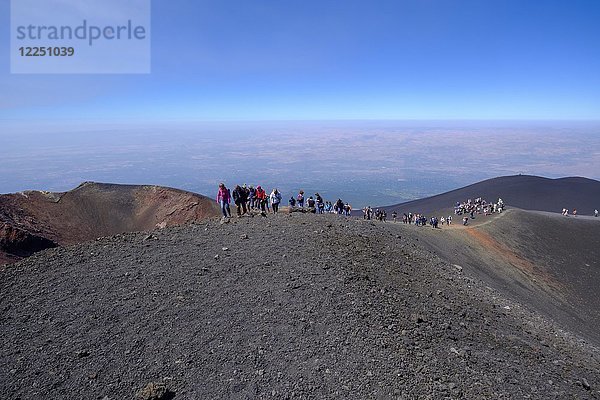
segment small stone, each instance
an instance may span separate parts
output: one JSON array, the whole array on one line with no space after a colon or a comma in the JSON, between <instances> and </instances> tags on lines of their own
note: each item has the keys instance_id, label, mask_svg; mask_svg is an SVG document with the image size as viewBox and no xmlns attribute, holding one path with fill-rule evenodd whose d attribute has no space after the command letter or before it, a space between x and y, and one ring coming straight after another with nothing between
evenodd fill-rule
<instances>
[{"instance_id":1,"label":"small stone","mask_svg":"<svg viewBox=\"0 0 600 400\"><path fill-rule=\"evenodd\" d=\"M248 239L248 235L246 234L242 234L241 236L240 234L240 239L244 240L247 239Z\"/></svg>"},{"instance_id":2,"label":"small stone","mask_svg":"<svg viewBox=\"0 0 600 400\"><path fill-rule=\"evenodd\" d=\"M214 256L214 259L217 260L221 257L217 254L217 255Z\"/></svg>"},{"instance_id":3,"label":"small stone","mask_svg":"<svg viewBox=\"0 0 600 400\"><path fill-rule=\"evenodd\" d=\"M586 390L590 390L591 388L591 387L589 383L586 378L583 378L582 381L582 385Z\"/></svg>"},{"instance_id":4,"label":"small stone","mask_svg":"<svg viewBox=\"0 0 600 400\"><path fill-rule=\"evenodd\" d=\"M416 323L421 323L426 322L426 318L424 316L417 314L412 314L411 316L411 320Z\"/></svg>"},{"instance_id":5,"label":"small stone","mask_svg":"<svg viewBox=\"0 0 600 400\"><path fill-rule=\"evenodd\" d=\"M455 264L453 265L456 270L460 272L462 272L463 268L462 266Z\"/></svg>"},{"instance_id":6,"label":"small stone","mask_svg":"<svg viewBox=\"0 0 600 400\"><path fill-rule=\"evenodd\" d=\"M76 353L78 358L82 358L87 357L90 355L89 351L85 350L81 350Z\"/></svg>"},{"instance_id":7,"label":"small stone","mask_svg":"<svg viewBox=\"0 0 600 400\"><path fill-rule=\"evenodd\" d=\"M142 389L137 393L135 399L138 400L162 400L171 399L174 397L174 393L169 390L164 383L150 382Z\"/></svg>"},{"instance_id":8,"label":"small stone","mask_svg":"<svg viewBox=\"0 0 600 400\"><path fill-rule=\"evenodd\" d=\"M227 251L230 249L227 247L222 247L222 251Z\"/></svg>"}]
</instances>

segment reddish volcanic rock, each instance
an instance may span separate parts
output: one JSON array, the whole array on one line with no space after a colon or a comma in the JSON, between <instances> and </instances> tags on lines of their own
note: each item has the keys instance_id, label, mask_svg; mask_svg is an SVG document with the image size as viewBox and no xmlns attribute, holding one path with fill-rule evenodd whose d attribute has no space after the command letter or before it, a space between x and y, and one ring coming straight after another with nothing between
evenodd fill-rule
<instances>
[{"instance_id":1,"label":"reddish volcanic rock","mask_svg":"<svg viewBox=\"0 0 600 400\"><path fill-rule=\"evenodd\" d=\"M215 202L206 197L189 192L165 187L106 184L87 182L68 192L60 193L30 191L0 196L0 264L15 261L41 250L59 245L68 245L125 232L148 230L198 221L219 215L219 209Z\"/></svg>"}]
</instances>

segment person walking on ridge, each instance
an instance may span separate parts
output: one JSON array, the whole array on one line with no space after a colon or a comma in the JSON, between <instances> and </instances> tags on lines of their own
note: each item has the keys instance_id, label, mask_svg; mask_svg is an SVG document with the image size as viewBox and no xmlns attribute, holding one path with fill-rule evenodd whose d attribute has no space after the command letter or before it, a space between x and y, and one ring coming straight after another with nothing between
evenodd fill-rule
<instances>
[{"instance_id":1,"label":"person walking on ridge","mask_svg":"<svg viewBox=\"0 0 600 400\"><path fill-rule=\"evenodd\" d=\"M319 193L315 193L316 209L316 213L318 214L322 214L324 211L324 203L323 199Z\"/></svg>"},{"instance_id":2,"label":"person walking on ridge","mask_svg":"<svg viewBox=\"0 0 600 400\"><path fill-rule=\"evenodd\" d=\"M279 193L277 189L273 189L272 193L270 195L270 200L272 208L274 214L278 212L278 207L282 199L282 197L280 193Z\"/></svg>"},{"instance_id":3,"label":"person walking on ridge","mask_svg":"<svg viewBox=\"0 0 600 400\"><path fill-rule=\"evenodd\" d=\"M216 201L220 204L221 210L224 218L230 218L231 214L229 205L230 203L230 195L229 190L225 187L224 183L220 183Z\"/></svg>"},{"instance_id":4,"label":"person walking on ridge","mask_svg":"<svg viewBox=\"0 0 600 400\"><path fill-rule=\"evenodd\" d=\"M255 195L256 199L255 201L257 206L257 208L259 208L261 212L266 213L266 206L267 198L265 190L259 185L256 187L256 191Z\"/></svg>"},{"instance_id":5,"label":"person walking on ridge","mask_svg":"<svg viewBox=\"0 0 600 400\"><path fill-rule=\"evenodd\" d=\"M297 196L297 201L298 207L303 208L304 206L304 191L302 190L300 190Z\"/></svg>"},{"instance_id":6,"label":"person walking on ridge","mask_svg":"<svg viewBox=\"0 0 600 400\"><path fill-rule=\"evenodd\" d=\"M248 209L251 210L256 208L255 200L256 198L256 191L254 187L252 186L250 186L248 193Z\"/></svg>"},{"instance_id":7,"label":"person walking on ridge","mask_svg":"<svg viewBox=\"0 0 600 400\"><path fill-rule=\"evenodd\" d=\"M246 192L243 188L238 185L237 184L233 192L233 199L236 206L237 216L239 217L247 213L246 202L247 204L247 196Z\"/></svg>"}]
</instances>

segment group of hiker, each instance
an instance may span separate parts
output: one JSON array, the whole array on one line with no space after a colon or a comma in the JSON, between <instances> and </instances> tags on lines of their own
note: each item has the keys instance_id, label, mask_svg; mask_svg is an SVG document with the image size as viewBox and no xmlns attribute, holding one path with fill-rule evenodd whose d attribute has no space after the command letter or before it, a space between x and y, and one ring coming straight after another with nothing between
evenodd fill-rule
<instances>
[{"instance_id":1,"label":"group of hiker","mask_svg":"<svg viewBox=\"0 0 600 400\"><path fill-rule=\"evenodd\" d=\"M494 213L502 213L505 207L503 200L500 197L496 203L489 203L484 199L479 197L474 200L470 199L464 202L456 202L454 209L455 215L470 215L471 219L475 217L475 214L479 214L490 215Z\"/></svg>"},{"instance_id":2,"label":"group of hiker","mask_svg":"<svg viewBox=\"0 0 600 400\"><path fill-rule=\"evenodd\" d=\"M252 210L256 210L265 213L272 210L273 213L277 213L282 199L282 195L277 189L273 189L269 195L260 185L247 187L247 185L236 185L233 191L226 187L224 183L220 183L219 186L216 200L219 204L224 218L231 218L230 204L232 200L236 207L237 216L240 216L248 213Z\"/></svg>"},{"instance_id":3,"label":"group of hiker","mask_svg":"<svg viewBox=\"0 0 600 400\"><path fill-rule=\"evenodd\" d=\"M328 213L349 216L351 215L352 208L349 203L344 203L340 198L334 203L330 201L325 201L321 195L317 192L314 196L310 196L306 200L304 191L300 190L296 197L297 198L291 197L288 202L292 211L296 208L304 209L306 203L307 211L319 214L323 214Z\"/></svg>"},{"instance_id":4,"label":"group of hiker","mask_svg":"<svg viewBox=\"0 0 600 400\"><path fill-rule=\"evenodd\" d=\"M373 210L370 205L362 209L363 215L363 219L367 220L371 220L374 219L378 221L385 222L387 221L387 211L383 209L379 209ZM396 221L396 217L397 215L395 211L392 213L392 217L394 220L395 223Z\"/></svg>"},{"instance_id":5,"label":"group of hiker","mask_svg":"<svg viewBox=\"0 0 600 400\"><path fill-rule=\"evenodd\" d=\"M429 218L422 214L418 213L415 214L411 213L403 214L402 222L406 224L413 224L417 226L425 226L428 224L434 228L438 228L444 224L448 225L448 226L452 224L452 216L450 215L446 217L443 216L439 218L434 216Z\"/></svg>"},{"instance_id":6,"label":"group of hiker","mask_svg":"<svg viewBox=\"0 0 600 400\"><path fill-rule=\"evenodd\" d=\"M445 224L450 225L452 222L452 216L438 218L434 217L428 218L421 214L417 213L404 213L402 216L402 223L420 226L425 226L428 224L436 229ZM363 219L368 220L372 220L372 219L383 222L387 222L387 211L384 209L379 209L373 210L370 205L362 209L363 215ZM393 222L398 222L398 214L395 209L391 214Z\"/></svg>"},{"instance_id":7,"label":"group of hiker","mask_svg":"<svg viewBox=\"0 0 600 400\"><path fill-rule=\"evenodd\" d=\"M367 220L371 220L373 219L385 222L387 218L387 214L386 214L385 210L378 210L380 209L373 210L370 205L362 209L363 215L363 219Z\"/></svg>"},{"instance_id":8,"label":"group of hiker","mask_svg":"<svg viewBox=\"0 0 600 400\"><path fill-rule=\"evenodd\" d=\"M273 189L269 195L260 185L256 186L236 185L233 192L226 187L224 183L220 183L218 189L216 200L219 204L224 218L230 218L231 214L230 205L232 200L236 207L236 211L238 216L251 213L253 211L258 211L264 214L268 212L278 213L283 198L281 193L277 188ZM314 197L310 195L307 200L303 190L300 190L296 197L292 196L288 201L290 211L299 210L319 214L332 213L341 215L350 216L352 209L351 205L339 199L334 203L330 201L325 201L319 193L315 193Z\"/></svg>"},{"instance_id":9,"label":"group of hiker","mask_svg":"<svg viewBox=\"0 0 600 400\"><path fill-rule=\"evenodd\" d=\"M561 214L564 216L569 216L569 209L565 208L563 208ZM573 209L570 215L577 216L577 209ZM594 217L598 217L599 213L598 209L595 209L594 212Z\"/></svg>"},{"instance_id":10,"label":"group of hiker","mask_svg":"<svg viewBox=\"0 0 600 400\"><path fill-rule=\"evenodd\" d=\"M489 203L481 197L474 200L470 199L463 202L456 202L454 209L454 215L463 216L462 220L463 225L467 225L470 218L475 218L475 214L481 214L490 215L493 213L501 213L505 207L503 200L500 197L496 203ZM403 224L419 226L430 226L434 228L439 228L444 225L448 226L452 224L453 216L448 214L447 218L443 216L439 218L434 216L429 218L420 213L403 213L401 220ZM363 214L363 219L368 220L374 219L383 222L387 222L387 211L384 209L377 209L374 211L370 206L362 208ZM398 214L395 209L391 214L393 222L398 222Z\"/></svg>"},{"instance_id":11,"label":"group of hiker","mask_svg":"<svg viewBox=\"0 0 600 400\"><path fill-rule=\"evenodd\" d=\"M457 216L462 216L462 222L466 227L470 219L474 219L476 214L491 215L494 213L501 213L505 208L505 204L500 197L496 203L491 203L480 197L473 200L469 199L463 202L456 202L454 208L454 214ZM420 213L403 213L402 217L402 223L417 226L430 226L434 228L439 228L444 225L448 226L452 224L453 216L451 215L439 217L433 216L429 218ZM375 219L384 222L386 221L386 211L377 209L374 213L370 206L363 209L363 218L369 220L375 216ZM396 222L398 218L397 211L392 211L392 220Z\"/></svg>"}]
</instances>

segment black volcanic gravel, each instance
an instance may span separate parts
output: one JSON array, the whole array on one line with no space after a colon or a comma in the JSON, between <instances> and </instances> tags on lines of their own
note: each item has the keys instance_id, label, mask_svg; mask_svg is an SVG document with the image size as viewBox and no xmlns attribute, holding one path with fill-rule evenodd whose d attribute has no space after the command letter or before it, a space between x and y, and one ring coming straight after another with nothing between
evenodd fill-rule
<instances>
[{"instance_id":1,"label":"black volcanic gravel","mask_svg":"<svg viewBox=\"0 0 600 400\"><path fill-rule=\"evenodd\" d=\"M284 215L239 219L223 225L216 221L143 233L120 235L76 246L48 250L0 271L0 399L130 399L149 382L165 383L177 399L435 399L600 398L600 359L595 349L475 280L420 247L406 226L374 223L332 216Z\"/></svg>"}]
</instances>

